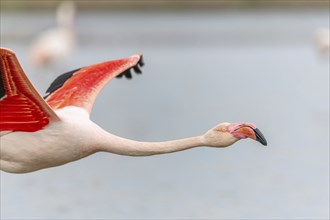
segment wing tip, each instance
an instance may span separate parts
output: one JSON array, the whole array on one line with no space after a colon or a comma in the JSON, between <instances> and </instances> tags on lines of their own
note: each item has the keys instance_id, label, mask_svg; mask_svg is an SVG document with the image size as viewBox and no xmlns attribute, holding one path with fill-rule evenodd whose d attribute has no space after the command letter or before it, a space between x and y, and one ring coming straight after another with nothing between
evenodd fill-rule
<instances>
[{"instance_id":1,"label":"wing tip","mask_svg":"<svg viewBox=\"0 0 330 220\"><path fill-rule=\"evenodd\" d=\"M143 60L143 54L141 53L131 55L128 59L129 59L133 62L132 63L131 67L126 70L120 74L115 77L118 78L122 78L124 76L128 79L132 79L132 75L131 70L133 69L136 74L142 74L141 67L145 65L145 64Z\"/></svg>"},{"instance_id":2,"label":"wing tip","mask_svg":"<svg viewBox=\"0 0 330 220\"><path fill-rule=\"evenodd\" d=\"M16 53L12 50L8 48L2 47L0 47L0 52L1 56L8 55L6 56L11 55L16 55Z\"/></svg>"}]
</instances>

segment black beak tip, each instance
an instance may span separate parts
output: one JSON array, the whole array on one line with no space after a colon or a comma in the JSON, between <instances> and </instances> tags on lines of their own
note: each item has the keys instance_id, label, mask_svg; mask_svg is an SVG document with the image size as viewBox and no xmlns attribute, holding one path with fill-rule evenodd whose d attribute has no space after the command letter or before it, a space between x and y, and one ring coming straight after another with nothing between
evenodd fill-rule
<instances>
[{"instance_id":1,"label":"black beak tip","mask_svg":"<svg viewBox=\"0 0 330 220\"><path fill-rule=\"evenodd\" d=\"M256 141L260 142L262 145L267 146L267 141L264 136L258 128L257 128L255 129L254 130L254 131L256 135Z\"/></svg>"}]
</instances>

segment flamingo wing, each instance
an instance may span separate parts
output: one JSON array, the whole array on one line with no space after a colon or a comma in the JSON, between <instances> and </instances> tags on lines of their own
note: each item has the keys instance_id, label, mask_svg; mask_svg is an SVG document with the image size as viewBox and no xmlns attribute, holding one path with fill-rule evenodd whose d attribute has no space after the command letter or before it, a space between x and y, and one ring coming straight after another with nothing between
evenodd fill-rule
<instances>
[{"instance_id":1,"label":"flamingo wing","mask_svg":"<svg viewBox=\"0 0 330 220\"><path fill-rule=\"evenodd\" d=\"M60 109L69 106L74 106L84 108L90 113L97 96L102 89L109 81L115 77L120 77L124 76L129 79L132 78L131 69L133 69L137 74L141 74L140 66L144 65L142 58L142 54L136 54L126 58L108 61L92 65L71 71L61 75L55 79L46 92L47 94L45 98L48 104L54 109Z\"/></svg>"},{"instance_id":2,"label":"flamingo wing","mask_svg":"<svg viewBox=\"0 0 330 220\"><path fill-rule=\"evenodd\" d=\"M9 49L4 48L0 48L0 122L0 132L7 131L20 131L33 132L41 129L51 121L58 121L59 119L56 114L40 95L26 76L14 52Z\"/></svg>"}]
</instances>

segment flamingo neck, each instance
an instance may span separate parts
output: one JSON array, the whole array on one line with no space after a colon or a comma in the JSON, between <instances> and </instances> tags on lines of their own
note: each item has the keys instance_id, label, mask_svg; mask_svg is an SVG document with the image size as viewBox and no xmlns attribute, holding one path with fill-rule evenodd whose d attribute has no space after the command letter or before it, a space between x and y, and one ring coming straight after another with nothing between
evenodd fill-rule
<instances>
[{"instance_id":1,"label":"flamingo neck","mask_svg":"<svg viewBox=\"0 0 330 220\"><path fill-rule=\"evenodd\" d=\"M119 137L111 134L107 133L100 142L98 147L99 151L103 151L122 155L133 156L148 156L158 154L172 153L173 152L181 151L204 145L203 136L198 136L175 140L160 142L146 142L136 141Z\"/></svg>"}]
</instances>

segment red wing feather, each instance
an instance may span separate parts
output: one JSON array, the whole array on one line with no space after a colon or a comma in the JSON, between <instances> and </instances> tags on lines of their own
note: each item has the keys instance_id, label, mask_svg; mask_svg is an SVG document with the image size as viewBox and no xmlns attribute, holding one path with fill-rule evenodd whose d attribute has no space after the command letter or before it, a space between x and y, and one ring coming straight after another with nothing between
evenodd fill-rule
<instances>
[{"instance_id":1,"label":"red wing feather","mask_svg":"<svg viewBox=\"0 0 330 220\"><path fill-rule=\"evenodd\" d=\"M47 91L46 102L54 109L59 109L68 106L77 106L86 109L90 114L94 101L101 90L112 78L117 77L125 76L128 78L132 77L130 70L132 67L137 74L141 73L139 66L143 66L142 55L140 54L136 54L124 59L114 60L88 66L66 73L58 77L51 85Z\"/></svg>"},{"instance_id":2,"label":"red wing feather","mask_svg":"<svg viewBox=\"0 0 330 220\"><path fill-rule=\"evenodd\" d=\"M0 67L1 72L0 77L0 131L26 131L31 132L39 130L48 124L51 120L54 121L59 120L58 116L55 113L43 99L26 76L20 65L14 52L5 48L0 48Z\"/></svg>"}]
</instances>

